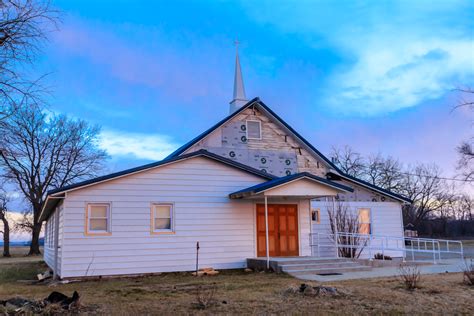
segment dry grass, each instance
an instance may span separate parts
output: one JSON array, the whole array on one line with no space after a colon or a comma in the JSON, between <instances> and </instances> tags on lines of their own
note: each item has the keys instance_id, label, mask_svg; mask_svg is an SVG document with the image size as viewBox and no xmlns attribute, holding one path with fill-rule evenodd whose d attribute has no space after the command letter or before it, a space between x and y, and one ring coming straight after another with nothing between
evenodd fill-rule
<instances>
[{"instance_id":1,"label":"dry grass","mask_svg":"<svg viewBox=\"0 0 474 316\"><path fill-rule=\"evenodd\" d=\"M218 276L197 278L184 273L167 274L147 277L80 282L49 287L44 285L29 285L15 281L33 277L37 270L45 268L37 264L27 263L21 265L9 266L5 265L0 267L0 300L15 296L23 296L28 298L43 299L53 290L71 295L76 289L81 296L81 303L85 306L96 306L100 313L121 315L126 314L243 314L348 314L412 313L417 314L471 314L473 309L474 288L462 283L462 273L424 276L418 290L406 291L397 277L389 278L332 282L323 285L336 287L341 296L307 296L291 293L287 289L297 287L303 282L284 275L260 273L247 273L240 271L222 271ZM201 309L196 308L196 288L212 287L215 282L217 291L212 295L216 303ZM305 282L312 285L317 283ZM14 278L10 272L14 272Z\"/></svg>"},{"instance_id":2,"label":"dry grass","mask_svg":"<svg viewBox=\"0 0 474 316\"><path fill-rule=\"evenodd\" d=\"M27 256L29 249L29 247L11 247L10 250L11 257L6 258L6 257L1 256L1 250L2 252L4 247L0 246L0 265L5 264L21 263L32 262L38 262L42 261L42 255L36 256ZM43 254L43 247L41 247L40 250Z\"/></svg>"}]
</instances>

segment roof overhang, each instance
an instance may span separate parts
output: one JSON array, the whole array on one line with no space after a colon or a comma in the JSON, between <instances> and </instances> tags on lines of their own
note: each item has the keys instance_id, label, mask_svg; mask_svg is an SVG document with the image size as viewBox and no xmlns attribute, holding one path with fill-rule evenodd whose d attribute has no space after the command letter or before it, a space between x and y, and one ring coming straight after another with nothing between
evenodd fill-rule
<instances>
[{"instance_id":1,"label":"roof overhang","mask_svg":"<svg viewBox=\"0 0 474 316\"><path fill-rule=\"evenodd\" d=\"M303 198L313 199L312 198L335 196L339 193L344 192L353 192L352 188L321 178L306 172L275 179L229 194L230 199L252 199L266 197Z\"/></svg>"},{"instance_id":2,"label":"roof overhang","mask_svg":"<svg viewBox=\"0 0 474 316\"><path fill-rule=\"evenodd\" d=\"M371 184L363 180L358 179L354 177L340 173L328 172L327 177L331 180L341 180L349 182L363 187L369 190L379 193L379 194L390 198L396 200L405 204L412 204L413 202L412 200L403 196L377 186Z\"/></svg>"},{"instance_id":3,"label":"roof overhang","mask_svg":"<svg viewBox=\"0 0 474 316\"><path fill-rule=\"evenodd\" d=\"M40 221L48 220L47 219L61 200L65 198L66 193L71 191L76 190L123 177L156 168L179 162L188 159L199 157L203 157L223 164L228 166L259 177L265 180L275 179L276 177L241 163L215 154L203 149L195 152L171 158L165 159L161 161L114 173L73 184L56 189L48 191L47 198L40 215Z\"/></svg>"},{"instance_id":4,"label":"roof overhang","mask_svg":"<svg viewBox=\"0 0 474 316\"><path fill-rule=\"evenodd\" d=\"M39 221L40 222L46 221L48 219L59 204L65 197L65 193L61 193L53 195L48 195L42 210L40 214Z\"/></svg>"}]
</instances>

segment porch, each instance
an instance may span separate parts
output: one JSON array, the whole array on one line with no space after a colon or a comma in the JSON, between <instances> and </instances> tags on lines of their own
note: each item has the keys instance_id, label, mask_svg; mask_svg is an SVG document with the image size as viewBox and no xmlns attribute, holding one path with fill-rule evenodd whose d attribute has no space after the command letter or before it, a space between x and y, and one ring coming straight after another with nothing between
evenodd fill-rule
<instances>
[{"instance_id":1,"label":"porch","mask_svg":"<svg viewBox=\"0 0 474 316\"><path fill-rule=\"evenodd\" d=\"M352 188L348 187L308 173L301 173L279 178L229 194L230 199L238 200L238 199L251 201L255 203L256 223L256 258L266 258L266 269L270 269L270 259L273 258L276 265L278 261L274 258L291 257L289 258L311 256L310 238L311 234L311 200L316 198L329 197L334 201L334 197L340 192L352 192Z\"/></svg>"}]
</instances>

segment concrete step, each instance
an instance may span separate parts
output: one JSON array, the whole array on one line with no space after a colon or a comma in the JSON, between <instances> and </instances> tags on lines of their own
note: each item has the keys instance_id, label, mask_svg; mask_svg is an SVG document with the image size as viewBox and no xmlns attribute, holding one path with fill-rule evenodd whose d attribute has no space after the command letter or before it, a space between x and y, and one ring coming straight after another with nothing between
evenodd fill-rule
<instances>
[{"instance_id":1,"label":"concrete step","mask_svg":"<svg viewBox=\"0 0 474 316\"><path fill-rule=\"evenodd\" d=\"M365 266L359 266L357 265L352 267L338 268L332 268L310 269L305 269L288 271L287 273L291 275L316 274L337 273L341 273L341 274L349 272L367 271L371 271L371 267Z\"/></svg>"},{"instance_id":2,"label":"concrete step","mask_svg":"<svg viewBox=\"0 0 474 316\"><path fill-rule=\"evenodd\" d=\"M355 262L353 260L344 258L324 259L304 258L306 259L295 259L275 260L271 260L271 262L275 262L277 264L281 266L283 265L298 264L317 264L324 263L328 264L337 263L343 263L347 262L351 263Z\"/></svg>"},{"instance_id":3,"label":"concrete step","mask_svg":"<svg viewBox=\"0 0 474 316\"><path fill-rule=\"evenodd\" d=\"M360 264L355 262L330 262L325 263L307 263L289 264L279 265L282 271L287 272L296 270L311 269L337 268L348 268L356 266L360 266Z\"/></svg>"}]
</instances>

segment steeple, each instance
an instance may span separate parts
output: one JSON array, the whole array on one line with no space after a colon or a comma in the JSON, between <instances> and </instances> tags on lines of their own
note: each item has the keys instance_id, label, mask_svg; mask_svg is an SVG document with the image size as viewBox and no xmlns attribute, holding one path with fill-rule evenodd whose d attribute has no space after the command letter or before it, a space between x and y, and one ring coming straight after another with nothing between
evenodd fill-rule
<instances>
[{"instance_id":1,"label":"steeple","mask_svg":"<svg viewBox=\"0 0 474 316\"><path fill-rule=\"evenodd\" d=\"M239 57L238 50L238 46L239 42L235 40L236 50L236 56L235 71L234 82L233 99L230 103L230 113L234 112L248 102L245 92L242 75Z\"/></svg>"}]
</instances>

